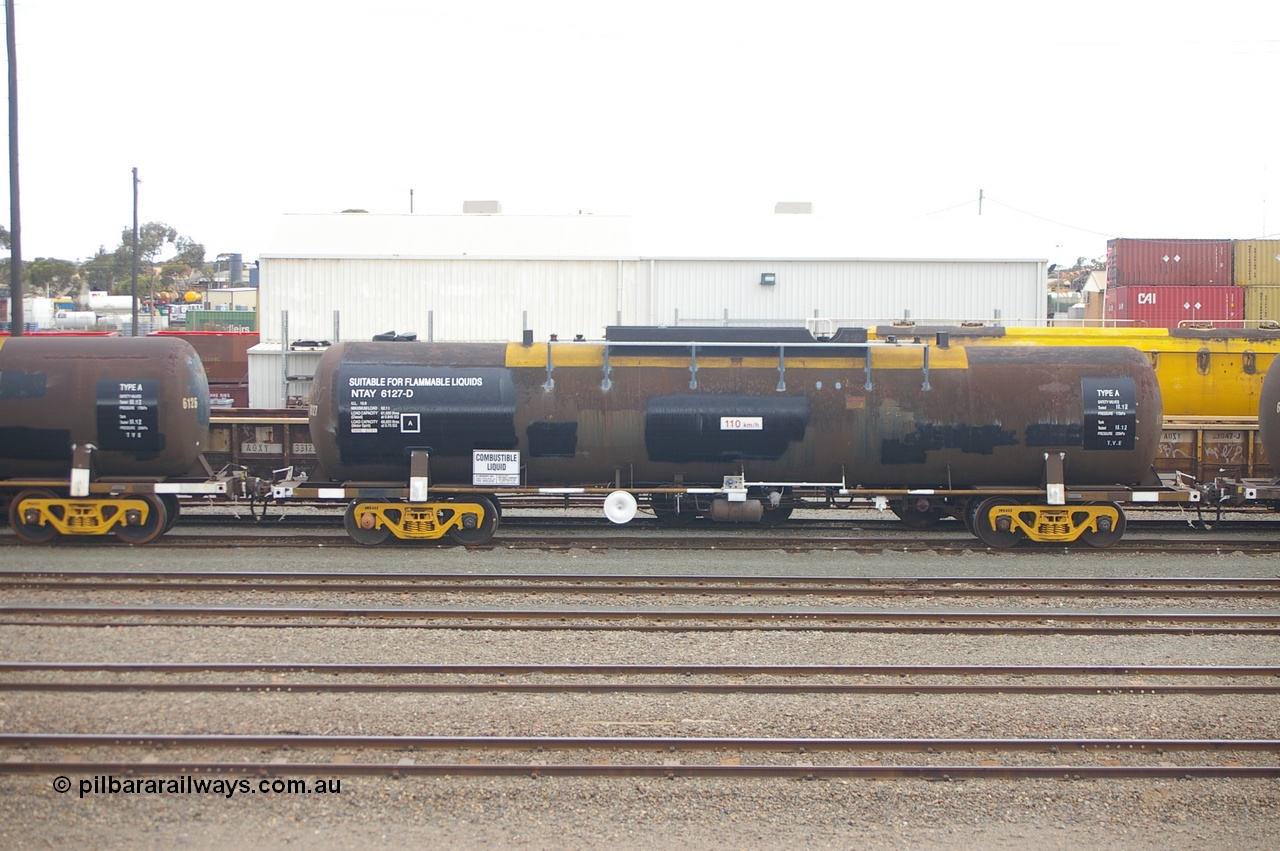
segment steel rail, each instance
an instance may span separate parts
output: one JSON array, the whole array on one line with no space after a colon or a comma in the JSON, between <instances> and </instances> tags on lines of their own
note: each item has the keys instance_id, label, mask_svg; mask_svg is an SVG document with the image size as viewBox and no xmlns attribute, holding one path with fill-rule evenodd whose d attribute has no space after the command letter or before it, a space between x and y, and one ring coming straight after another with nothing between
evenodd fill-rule
<instances>
[{"instance_id":1,"label":"steel rail","mask_svg":"<svg viewBox=\"0 0 1280 851\"><path fill-rule=\"evenodd\" d=\"M1277 627L1233 627L1198 624L1182 626L1131 625L1127 626L1084 626L1059 623L1045 625L1013 624L978 626L957 623L884 625L872 624L840 625L805 623L762 623L750 620L732 624L646 623L632 624L559 622L552 624L538 622L504 623L499 622L461 623L450 621L399 622L383 620L357 621L236 621L213 623L206 621L162 621L56 620L0 620L0 627L86 628L91 629L113 628L322 629L393 629L505 632L627 632L651 633L806 632L841 634L952 635L992 635L1177 636L1275 637Z\"/></svg>"},{"instance_id":2,"label":"steel rail","mask_svg":"<svg viewBox=\"0 0 1280 851\"><path fill-rule=\"evenodd\" d=\"M476 573L284 571L222 571L89 570L22 569L0 571L0 579L50 578L143 579L153 580L203 578L248 581L267 579L396 581L415 582L451 581L461 578L478 581L576 582L660 583L666 581L719 583L785 583L795 581L844 585L913 584L917 583L1034 586L1042 584L1061 585L1097 584L1104 586L1128 585L1173 586L1204 584L1236 585L1242 587L1280 587L1280 578L1195 576L1185 577L1136 576L1096 577L1054 576L969 576L959 575L895 576L891 575L863 576L811 574L806 575L704 574L657 574L499 573Z\"/></svg>"},{"instance_id":3,"label":"steel rail","mask_svg":"<svg viewBox=\"0 0 1280 851\"><path fill-rule=\"evenodd\" d=\"M550 675L641 676L648 675L813 677L818 676L928 676L953 677L998 676L1043 676L1280 677L1280 666L1056 665L760 665L693 664L448 664L351 663L127 662L63 662L25 661L21 662L0 662L0 674L22 672L108 673L126 674L143 673L185 674L196 673L279 673L409 675L472 675L505 676Z\"/></svg>"},{"instance_id":4,"label":"steel rail","mask_svg":"<svg viewBox=\"0 0 1280 851\"><path fill-rule=\"evenodd\" d=\"M1280 766L1211 765L1171 766L1086 766L914 765L897 766L875 765L679 764L669 760L661 764L495 764L491 763L423 764L406 758L393 763L177 762L120 761L0 762L0 774L102 776L123 774L132 777L159 776L350 777L521 777L743 779L860 779L865 780L912 779L932 781L1053 779L1058 780L1134 779L1139 780L1216 779L1280 779Z\"/></svg>"},{"instance_id":5,"label":"steel rail","mask_svg":"<svg viewBox=\"0 0 1280 851\"><path fill-rule=\"evenodd\" d=\"M1020 683L990 684L909 684L751 683L747 684L680 682L652 683L588 682L547 683L370 683L366 682L328 683L303 682L295 683L238 682L207 683L139 682L0 682L0 692L85 693L196 693L369 694L654 694L793 695L845 694L868 695L1037 695L1046 696L1185 695L1208 696L1235 695L1280 696L1280 685L1174 685L1164 684L1142 685L1097 683L1061 685L1043 685Z\"/></svg>"},{"instance_id":6,"label":"steel rail","mask_svg":"<svg viewBox=\"0 0 1280 851\"><path fill-rule=\"evenodd\" d=\"M931 551L940 554L979 552L992 553L1057 553L1074 548L1082 552L1092 551L1082 545L1040 544L1026 543L1014 549L993 549L963 534L946 538L893 537L889 538L848 537L743 537L565 536L514 536L500 534L488 543L465 547L472 550L550 550L587 549L591 550L766 551L810 552L821 551L866 553ZM287 533L279 535L167 535L145 546L152 550L281 547L340 549L367 549L341 533L317 535ZM1125 539L1107 548L1110 553L1169 554L1252 554L1275 553L1280 543L1255 539L1175 540L1164 538L1141 540ZM388 542L384 547L426 549L464 546L445 538L438 542ZM12 535L0 535L0 547L27 547ZM114 547L134 545L94 537L92 543ZM45 547L75 546L82 542L64 539L49 543Z\"/></svg>"},{"instance_id":7,"label":"steel rail","mask_svg":"<svg viewBox=\"0 0 1280 851\"><path fill-rule=\"evenodd\" d=\"M1086 738L922 738L754 737L413 736L264 734L109 734L87 733L0 733L0 748L62 748L111 747L132 748L181 747L403 750L471 749L476 750L656 750L664 752L738 750L764 752L1041 752L1057 755L1068 752L1145 752L1163 754L1174 752L1259 752L1280 754L1280 739Z\"/></svg>"},{"instance_id":8,"label":"steel rail","mask_svg":"<svg viewBox=\"0 0 1280 851\"><path fill-rule=\"evenodd\" d=\"M1280 626L1280 612L1223 613L1113 612L1066 612L1058 610L996 611L832 609L691 609L683 610L613 607L596 609L432 608L396 607L311 607L124 605L0 605L0 617L29 616L137 617L142 618L181 616L204 620L215 618L361 619L502 621L507 620L536 621L556 620L617 621L627 620L672 622L676 621L863 622L943 621L964 622L1026 623L1033 622L1186 624L1244 624Z\"/></svg>"},{"instance_id":9,"label":"steel rail","mask_svg":"<svg viewBox=\"0 0 1280 851\"><path fill-rule=\"evenodd\" d=\"M1157 588L1172 586L1219 585L1243 588L1280 589L1280 579L1248 577L1172 577L972 576L953 575L902 576L688 574L617 574L423 573L289 571L237 571L61 570L25 569L21 570L0 570L0 582L16 582L28 579L140 579L149 581L205 579L235 582L292 580L322 582L329 580L360 582L391 581L419 584L465 580L476 582L575 583L661 584L667 582L738 585L783 584L798 582L838 586L904 587L911 589L926 583L933 585L1011 586L1032 590L1040 586L1146 586Z\"/></svg>"},{"instance_id":10,"label":"steel rail","mask_svg":"<svg viewBox=\"0 0 1280 851\"><path fill-rule=\"evenodd\" d=\"M82 578L73 573L47 578L35 575L12 579L0 573L0 590L117 591L166 591L243 593L441 593L502 594L520 593L619 594L635 595L710 594L737 595L804 595L855 597L911 596L962 597L1016 596L1021 597L1070 597L1257 598L1280 597L1280 580L1205 580L1199 588L1189 581L1167 582L1074 580L1055 588L1053 580L1014 580L984 581L886 580L852 583L818 577L757 579L743 578L624 578L602 577L583 579L537 576L480 577L456 575L445 577L386 576L379 578L347 577L341 574L328 574L322 579L283 577L279 573L230 577L208 574L155 578L118 573L110 579Z\"/></svg>"}]
</instances>

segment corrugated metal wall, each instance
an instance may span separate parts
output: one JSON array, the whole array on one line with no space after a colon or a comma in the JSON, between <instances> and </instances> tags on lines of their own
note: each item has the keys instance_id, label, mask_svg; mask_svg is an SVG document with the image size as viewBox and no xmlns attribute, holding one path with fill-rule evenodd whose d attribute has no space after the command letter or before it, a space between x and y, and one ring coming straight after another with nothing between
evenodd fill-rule
<instances>
[{"instance_id":1,"label":"corrugated metal wall","mask_svg":"<svg viewBox=\"0 0 1280 851\"><path fill-rule=\"evenodd\" d=\"M519 340L526 323L540 340L550 335L600 337L611 324L802 323L817 316L844 324L874 325L902 318L951 321L1000 319L1007 324L1039 324L1045 313L1045 265L1039 261L803 260L489 260L271 259L263 261L260 324L263 341L281 339L281 312L288 310L290 340L333 338L334 311L339 311L339 337L364 340L383 332L416 333L422 340ZM764 273L774 275L774 285L760 284Z\"/></svg>"},{"instance_id":2,"label":"corrugated metal wall","mask_svg":"<svg viewBox=\"0 0 1280 851\"><path fill-rule=\"evenodd\" d=\"M304 381L282 393L278 343L282 337L282 312L288 311L288 340L368 339L387 330L438 341L518 341L527 326L539 341L551 336L601 338L607 325L781 324L798 325L820 318L812 327L820 333L841 325L875 326L908 316L919 322L999 319L1006 324L1043 324L1045 308L1045 263L1040 261L811 260L608 259L580 260L265 258L261 261L259 328L263 344L250 358L250 405L274 408L309 390ZM305 374L308 359L291 356L290 374ZM773 285L761 285L764 272L774 275Z\"/></svg>"},{"instance_id":3,"label":"corrugated metal wall","mask_svg":"<svg viewBox=\"0 0 1280 851\"><path fill-rule=\"evenodd\" d=\"M324 351L294 351L290 353L287 365L287 374L292 380L285 382L285 373L282 369L280 347L278 343L262 343L248 350L248 391L250 407L275 409L289 407L304 407L310 396L312 386L311 379Z\"/></svg>"},{"instance_id":4,"label":"corrugated metal wall","mask_svg":"<svg viewBox=\"0 0 1280 851\"><path fill-rule=\"evenodd\" d=\"M334 310L339 312L339 336L343 339L367 339L382 332L416 333L421 340L520 340L525 321L540 340L551 334L602 337L605 326L619 322L620 294L634 290L634 262L614 260L406 260L382 259L270 259L262 261L260 329L264 340L281 339L281 311L288 311L289 339L329 339L333 336Z\"/></svg>"},{"instance_id":5,"label":"corrugated metal wall","mask_svg":"<svg viewBox=\"0 0 1280 851\"><path fill-rule=\"evenodd\" d=\"M873 325L903 318L952 321L1001 319L1005 323L1043 324L1046 309L1044 262L1032 261L810 260L805 261L657 260L640 263L637 312L642 324L703 324L727 321L732 324L802 323L816 316L843 324ZM773 285L761 285L761 275L773 274Z\"/></svg>"}]
</instances>

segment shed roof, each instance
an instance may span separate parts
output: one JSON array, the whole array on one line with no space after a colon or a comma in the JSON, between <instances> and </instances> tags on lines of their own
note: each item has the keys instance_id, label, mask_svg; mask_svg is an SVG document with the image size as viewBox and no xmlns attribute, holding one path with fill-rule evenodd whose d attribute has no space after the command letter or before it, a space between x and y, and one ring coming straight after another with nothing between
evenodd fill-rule
<instances>
[{"instance_id":1,"label":"shed roof","mask_svg":"<svg viewBox=\"0 0 1280 851\"><path fill-rule=\"evenodd\" d=\"M439 215L341 213L333 214L286 214L262 258L311 258L658 259L681 258L722 259L888 259L1043 260L1048 252L1034 232L1007 222L948 219L875 220L809 215L706 216L516 215Z\"/></svg>"}]
</instances>

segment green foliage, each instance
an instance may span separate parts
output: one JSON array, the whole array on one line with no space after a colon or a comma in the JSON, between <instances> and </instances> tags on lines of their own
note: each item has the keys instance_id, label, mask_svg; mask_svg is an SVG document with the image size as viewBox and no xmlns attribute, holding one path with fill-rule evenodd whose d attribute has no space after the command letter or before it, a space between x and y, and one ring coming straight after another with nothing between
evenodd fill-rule
<instances>
[{"instance_id":1,"label":"green foliage","mask_svg":"<svg viewBox=\"0 0 1280 851\"><path fill-rule=\"evenodd\" d=\"M137 293L140 298L146 298L150 294L163 289L162 282L159 277L152 275L145 275L140 272L138 280L138 288ZM111 290L114 295L132 295L132 278L131 274L115 282Z\"/></svg>"},{"instance_id":2,"label":"green foliage","mask_svg":"<svg viewBox=\"0 0 1280 851\"><path fill-rule=\"evenodd\" d=\"M206 271L205 245L195 242L192 238L179 236L174 243L177 252L170 262L184 264L193 271Z\"/></svg>"},{"instance_id":3,"label":"green foliage","mask_svg":"<svg viewBox=\"0 0 1280 851\"><path fill-rule=\"evenodd\" d=\"M193 275L207 271L204 246L191 238L179 235L176 229L162 222L149 222L140 226L138 237L139 291L143 292L148 286L169 287L185 281ZM121 242L112 252L101 246L93 257L79 265L79 276L91 289L126 294L131 291L134 247L132 228L121 231ZM176 254L156 270L157 260L166 245L173 245Z\"/></svg>"},{"instance_id":4,"label":"green foliage","mask_svg":"<svg viewBox=\"0 0 1280 851\"><path fill-rule=\"evenodd\" d=\"M93 257L79 264L53 258L40 258L23 264L23 277L34 289L63 292L82 283L90 289L125 294L131 291L133 258L133 233L131 228L122 231L120 243L112 252L101 245ZM180 235L177 230L163 222L149 222L139 227L138 251L139 271L139 291L143 292L146 287L169 288L184 286L191 277L209 273L210 268L205 258L205 246L190 237ZM0 224L0 250L11 249L11 234ZM9 280L10 258L0 258L0 273L5 283ZM175 253L172 258L155 268L166 245L173 245Z\"/></svg>"},{"instance_id":5,"label":"green foliage","mask_svg":"<svg viewBox=\"0 0 1280 851\"><path fill-rule=\"evenodd\" d=\"M33 287L60 292L73 284L78 269L73 262L51 258L39 258L23 266L24 277Z\"/></svg>"},{"instance_id":6,"label":"green foliage","mask_svg":"<svg viewBox=\"0 0 1280 851\"><path fill-rule=\"evenodd\" d=\"M128 279L130 275L130 259L121 256L119 252L107 252L105 247L100 247L94 257L81 264L81 274L91 290L112 291L116 281L121 278Z\"/></svg>"},{"instance_id":7,"label":"green foliage","mask_svg":"<svg viewBox=\"0 0 1280 851\"><path fill-rule=\"evenodd\" d=\"M165 289L171 289L183 287L194 272L193 268L187 264L173 259L161 265L160 277Z\"/></svg>"},{"instance_id":8,"label":"green foliage","mask_svg":"<svg viewBox=\"0 0 1280 851\"><path fill-rule=\"evenodd\" d=\"M137 252L139 263L151 264L166 244L175 243L178 237L177 231L163 222L149 222L139 227ZM134 247L132 229L122 230L121 243L117 251L125 256L131 267Z\"/></svg>"}]
</instances>

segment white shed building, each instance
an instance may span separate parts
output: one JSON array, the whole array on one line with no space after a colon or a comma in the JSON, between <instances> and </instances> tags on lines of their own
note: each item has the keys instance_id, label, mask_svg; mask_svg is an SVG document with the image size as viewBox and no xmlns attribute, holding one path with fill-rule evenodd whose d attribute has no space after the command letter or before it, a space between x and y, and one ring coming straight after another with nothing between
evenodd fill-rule
<instances>
[{"instance_id":1,"label":"white shed building","mask_svg":"<svg viewBox=\"0 0 1280 851\"><path fill-rule=\"evenodd\" d=\"M250 405L274 408L306 398L308 356L280 356L290 344L366 338L391 331L425 340L520 340L526 328L539 340L550 336L600 338L608 325L807 325L818 334L848 325L873 326L909 317L920 322L994 321L1019 325L1044 321L1046 259L992 259L988 233L957 234L955 222L947 222L930 236L914 222L909 233L886 238L883 221L872 232L866 223L814 215L625 217L621 216L399 215L349 213L285 216L268 252L260 255L259 327L263 343L250 352Z\"/></svg>"}]
</instances>

